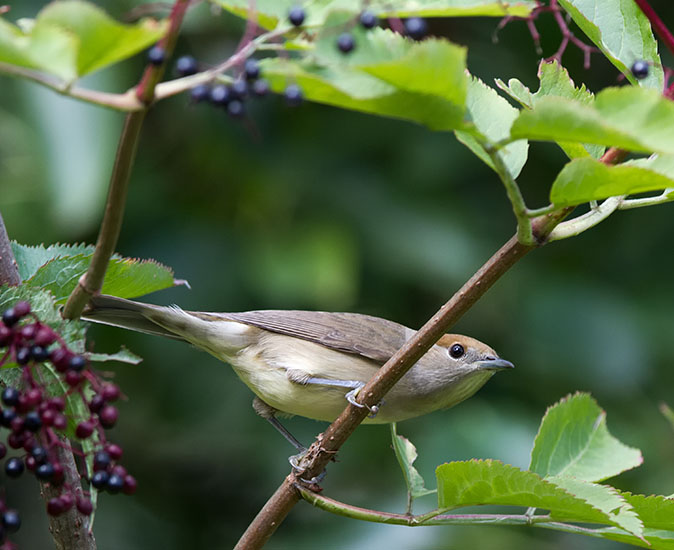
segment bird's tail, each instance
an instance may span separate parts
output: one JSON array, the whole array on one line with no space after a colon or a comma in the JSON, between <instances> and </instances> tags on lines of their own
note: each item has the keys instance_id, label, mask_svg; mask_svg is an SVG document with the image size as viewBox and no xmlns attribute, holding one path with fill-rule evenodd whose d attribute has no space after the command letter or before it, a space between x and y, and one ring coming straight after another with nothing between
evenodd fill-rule
<instances>
[{"instance_id":1,"label":"bird's tail","mask_svg":"<svg viewBox=\"0 0 674 550\"><path fill-rule=\"evenodd\" d=\"M183 337L163 327L150 319L166 307L158 306L106 295L100 295L92 298L81 317L85 320L145 333L167 337L185 342Z\"/></svg>"}]
</instances>

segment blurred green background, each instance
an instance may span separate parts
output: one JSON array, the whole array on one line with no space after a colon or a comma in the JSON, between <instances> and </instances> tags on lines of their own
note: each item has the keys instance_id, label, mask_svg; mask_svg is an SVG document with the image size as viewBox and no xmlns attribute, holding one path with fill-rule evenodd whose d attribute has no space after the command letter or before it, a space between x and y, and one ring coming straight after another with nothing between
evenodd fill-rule
<instances>
[{"instance_id":1,"label":"blurred green background","mask_svg":"<svg viewBox=\"0 0 674 550\"><path fill-rule=\"evenodd\" d=\"M418 327L515 231L513 215L497 177L449 134L433 133L421 127L310 104L291 110L276 96L255 104L242 124L206 106L191 106L185 96L157 104L147 119L132 180L126 218L118 248L122 255L161 260L193 285L150 296L146 300L197 310L233 311L270 308L300 308L364 312ZM618 213L585 235L536 250L513 269L463 318L455 330L483 339L516 364L515 371L496 376L476 396L456 408L400 424L398 430L418 445L418 468L432 486L435 465L455 459L493 458L526 468L533 439L545 408L572 391L590 391L607 411L610 430L623 441L644 451L644 465L612 481L620 488L641 493L673 494L674 433L657 409L662 400L674 405L674 257L670 238L674 229L674 205ZM114 351L124 344L145 359L140 366L114 366L114 376L130 399L120 405L121 418L111 437L125 447L125 464L140 482L137 497L103 495L94 527L101 550L230 548L288 471L287 457L293 450L250 408L252 394L224 364L184 344L97 326L90 331L91 343L98 351ZM58 96L34 85L2 77L0 81L0 207L11 237L28 244L95 240L122 115ZM621 544L533 529L488 527L407 528L360 523L329 515L300 502L267 546L271 549L451 549L474 548L609 549ZM326 495L357 505L403 512L406 494L385 426L359 427L323 481ZM491 42L498 19L433 20L431 30L469 47L468 68L487 82L517 77L535 90L538 58L524 23L512 22ZM210 64L229 56L240 35L242 23L203 4L191 10L177 49ZM15 539L25 550L52 546L34 478L8 484L8 501L23 512L24 526ZM545 206L549 186L565 159L556 146L534 143L520 181L530 206ZM589 72L582 68L582 52L570 46L562 59L574 79L594 90L621 83L614 68L596 54ZM123 92L137 81L145 60L141 56L85 80L86 85ZM561 35L549 14L538 21L546 56L555 52ZM326 425L297 417L286 424L306 443ZM44 2L11 2L10 19L34 15ZM99 1L112 15L121 18L136 2ZM674 6L667 0L651 2L671 28L674 24ZM416 512L432 507L434 497L425 497Z\"/></svg>"}]
</instances>

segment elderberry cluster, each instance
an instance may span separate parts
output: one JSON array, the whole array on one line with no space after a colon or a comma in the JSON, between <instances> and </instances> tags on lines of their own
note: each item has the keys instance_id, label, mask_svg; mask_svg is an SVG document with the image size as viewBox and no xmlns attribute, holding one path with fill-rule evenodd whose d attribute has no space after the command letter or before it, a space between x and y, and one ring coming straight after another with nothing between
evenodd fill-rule
<instances>
[{"instance_id":1,"label":"elderberry cluster","mask_svg":"<svg viewBox=\"0 0 674 550\"><path fill-rule=\"evenodd\" d=\"M119 415L117 408L111 404L122 396L117 385L102 381L96 372L91 369L86 358L71 351L58 333L42 322L32 313L30 304L22 300L2 313L0 325L0 366L12 360L21 367L21 384L17 387L5 387L1 393L0 427L6 429L6 445L0 441L0 461L8 454L8 447L16 451L16 455L5 459L4 469L7 478L18 478L26 471L41 481L57 489L58 494L47 502L47 513L53 516L62 514L75 506L82 515L91 515L93 508L89 494L65 482L64 465L60 459L62 447L70 450L80 458L79 468L84 472L87 458L93 458L93 474L89 480L90 485L99 490L116 493L134 494L137 485L136 481L119 462L123 448L107 441L105 430L114 427ZM66 397L77 394L87 405L91 416L75 425L75 436L80 440L87 440L95 434L99 437L90 457L61 437L75 420L66 405ZM41 363L51 363L54 369L70 389L67 395L49 395L43 371L37 366ZM15 511L10 510L0 501L2 520L0 527L0 544L7 532L18 529L20 522Z\"/></svg>"}]
</instances>

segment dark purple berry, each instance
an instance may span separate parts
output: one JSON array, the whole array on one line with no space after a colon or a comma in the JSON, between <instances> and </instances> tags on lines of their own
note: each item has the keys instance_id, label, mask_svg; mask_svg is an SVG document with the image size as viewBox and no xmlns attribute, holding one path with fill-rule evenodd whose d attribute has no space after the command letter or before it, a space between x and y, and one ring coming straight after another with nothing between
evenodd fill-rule
<instances>
[{"instance_id":1,"label":"dark purple berry","mask_svg":"<svg viewBox=\"0 0 674 550\"><path fill-rule=\"evenodd\" d=\"M48 400L48 408L57 412L61 412L65 410L66 404L64 397L56 396L58 397L53 397Z\"/></svg>"},{"instance_id":2,"label":"dark purple berry","mask_svg":"<svg viewBox=\"0 0 674 550\"><path fill-rule=\"evenodd\" d=\"M66 511L64 504L60 497L54 497L49 500L47 504L47 513L52 516L58 516Z\"/></svg>"},{"instance_id":3,"label":"dark purple berry","mask_svg":"<svg viewBox=\"0 0 674 550\"><path fill-rule=\"evenodd\" d=\"M93 513L93 505L90 499L82 496L83 497L78 497L76 504L78 510L82 515L88 516Z\"/></svg>"},{"instance_id":4,"label":"dark purple berry","mask_svg":"<svg viewBox=\"0 0 674 550\"><path fill-rule=\"evenodd\" d=\"M294 26L299 27L304 23L306 15L304 9L300 6L294 6L289 10L288 15L289 20Z\"/></svg>"},{"instance_id":5,"label":"dark purple berry","mask_svg":"<svg viewBox=\"0 0 674 550\"><path fill-rule=\"evenodd\" d=\"M11 423L16 416L16 412L12 409L3 409L0 413L0 425L1 425L7 428L11 427Z\"/></svg>"},{"instance_id":6,"label":"dark purple berry","mask_svg":"<svg viewBox=\"0 0 674 550\"><path fill-rule=\"evenodd\" d=\"M105 400L101 394L97 394L93 396L88 405L89 410L93 413L98 413L105 404Z\"/></svg>"},{"instance_id":7,"label":"dark purple berry","mask_svg":"<svg viewBox=\"0 0 674 550\"><path fill-rule=\"evenodd\" d=\"M49 358L49 354L47 350L42 346L35 345L30 348L30 352L33 359L38 362L42 362Z\"/></svg>"},{"instance_id":8,"label":"dark purple berry","mask_svg":"<svg viewBox=\"0 0 674 550\"><path fill-rule=\"evenodd\" d=\"M244 66L244 71L246 79L251 80L257 80L260 76L260 69L258 61L254 59L247 59Z\"/></svg>"},{"instance_id":9,"label":"dark purple berry","mask_svg":"<svg viewBox=\"0 0 674 550\"><path fill-rule=\"evenodd\" d=\"M13 478L17 478L23 473L24 469L24 465L20 458L12 457L6 461L5 466L5 472L8 477Z\"/></svg>"},{"instance_id":10,"label":"dark purple berry","mask_svg":"<svg viewBox=\"0 0 674 550\"><path fill-rule=\"evenodd\" d=\"M3 312L2 316L2 320L4 324L8 327L12 327L14 325L19 321L20 317L16 313L14 308L9 308Z\"/></svg>"},{"instance_id":11,"label":"dark purple berry","mask_svg":"<svg viewBox=\"0 0 674 550\"><path fill-rule=\"evenodd\" d=\"M349 33L341 33L337 39L337 46L340 51L345 54L349 53L353 50L355 46L355 42L353 36Z\"/></svg>"},{"instance_id":12,"label":"dark purple berry","mask_svg":"<svg viewBox=\"0 0 674 550\"><path fill-rule=\"evenodd\" d=\"M30 453L34 448L38 446L38 443L35 437L31 436L33 435L26 434L27 436L24 442L23 447L26 452Z\"/></svg>"},{"instance_id":13,"label":"dark purple berry","mask_svg":"<svg viewBox=\"0 0 674 550\"><path fill-rule=\"evenodd\" d=\"M199 84L190 89L190 96L193 101L198 103L206 100L209 98L210 90L210 86L206 84Z\"/></svg>"},{"instance_id":14,"label":"dark purple berry","mask_svg":"<svg viewBox=\"0 0 674 550\"><path fill-rule=\"evenodd\" d=\"M233 99L227 106L227 111L230 116L234 118L238 118L242 117L245 113L245 107L242 101L237 99Z\"/></svg>"},{"instance_id":15,"label":"dark purple berry","mask_svg":"<svg viewBox=\"0 0 674 550\"><path fill-rule=\"evenodd\" d=\"M26 404L30 407L33 408L41 403L43 396L42 391L38 388L32 388L25 393Z\"/></svg>"},{"instance_id":16,"label":"dark purple berry","mask_svg":"<svg viewBox=\"0 0 674 550\"><path fill-rule=\"evenodd\" d=\"M284 92L284 96L287 104L293 107L301 105L304 99L303 94L301 89L298 85L294 84L289 84L286 88Z\"/></svg>"},{"instance_id":17,"label":"dark purple berry","mask_svg":"<svg viewBox=\"0 0 674 550\"><path fill-rule=\"evenodd\" d=\"M68 369L76 372L80 372L86 367L87 363L86 359L83 357L78 355L74 355L70 360L68 365Z\"/></svg>"},{"instance_id":18,"label":"dark purple berry","mask_svg":"<svg viewBox=\"0 0 674 550\"><path fill-rule=\"evenodd\" d=\"M8 406L15 406L18 402L20 393L17 389L10 387L3 389L1 400L4 404Z\"/></svg>"},{"instance_id":19,"label":"dark purple berry","mask_svg":"<svg viewBox=\"0 0 674 550\"><path fill-rule=\"evenodd\" d=\"M125 477L128 473L125 467L119 464L116 464L112 469L110 473L113 474L117 475L121 477Z\"/></svg>"},{"instance_id":20,"label":"dark purple berry","mask_svg":"<svg viewBox=\"0 0 674 550\"><path fill-rule=\"evenodd\" d=\"M232 98L231 92L227 86L220 84L211 87L209 98L211 103L218 106L223 106L227 105Z\"/></svg>"},{"instance_id":21,"label":"dark purple berry","mask_svg":"<svg viewBox=\"0 0 674 550\"><path fill-rule=\"evenodd\" d=\"M64 471L63 467L60 463L56 462L52 464L54 473L53 474L51 482L54 485L58 485L62 483L64 479Z\"/></svg>"},{"instance_id":22,"label":"dark purple berry","mask_svg":"<svg viewBox=\"0 0 674 550\"><path fill-rule=\"evenodd\" d=\"M359 21L362 27L366 29L371 29L375 27L378 23L378 19L376 15L371 11L365 10L360 14Z\"/></svg>"},{"instance_id":23,"label":"dark purple berry","mask_svg":"<svg viewBox=\"0 0 674 550\"><path fill-rule=\"evenodd\" d=\"M33 340L35 335L37 331L37 327L36 324L32 324L21 327L19 334L22 340L26 342Z\"/></svg>"},{"instance_id":24,"label":"dark purple berry","mask_svg":"<svg viewBox=\"0 0 674 550\"><path fill-rule=\"evenodd\" d=\"M67 427L67 418L62 414L57 414L54 418L53 424L53 428L59 431L64 431Z\"/></svg>"},{"instance_id":25,"label":"dark purple berry","mask_svg":"<svg viewBox=\"0 0 674 550\"><path fill-rule=\"evenodd\" d=\"M70 493L66 492L59 496L61 500L65 510L71 509L74 504L75 504L75 500L74 496Z\"/></svg>"},{"instance_id":26,"label":"dark purple berry","mask_svg":"<svg viewBox=\"0 0 674 550\"><path fill-rule=\"evenodd\" d=\"M118 460L122 457L123 451L120 445L114 444L109 444L104 448L112 460Z\"/></svg>"},{"instance_id":27,"label":"dark purple berry","mask_svg":"<svg viewBox=\"0 0 674 550\"><path fill-rule=\"evenodd\" d=\"M49 427L53 425L57 412L51 409L47 409L40 414L40 417L44 426Z\"/></svg>"},{"instance_id":28,"label":"dark purple berry","mask_svg":"<svg viewBox=\"0 0 674 550\"><path fill-rule=\"evenodd\" d=\"M631 67L631 71L635 78L639 79L639 80L643 79L647 77L649 73L649 66L647 62L643 60L636 60Z\"/></svg>"},{"instance_id":29,"label":"dark purple berry","mask_svg":"<svg viewBox=\"0 0 674 550\"><path fill-rule=\"evenodd\" d=\"M53 465L48 462L38 466L35 471L35 476L39 479L43 481L49 481L53 477L54 471Z\"/></svg>"},{"instance_id":30,"label":"dark purple berry","mask_svg":"<svg viewBox=\"0 0 674 550\"><path fill-rule=\"evenodd\" d=\"M106 429L111 428L114 426L118 418L118 412L117 408L111 405L105 405L98 414L101 425Z\"/></svg>"},{"instance_id":31,"label":"dark purple berry","mask_svg":"<svg viewBox=\"0 0 674 550\"><path fill-rule=\"evenodd\" d=\"M107 491L112 494L115 494L119 492L124 488L125 482L124 478L121 475L113 474L109 476L106 486Z\"/></svg>"},{"instance_id":32,"label":"dark purple berry","mask_svg":"<svg viewBox=\"0 0 674 550\"><path fill-rule=\"evenodd\" d=\"M35 458L31 456L27 456L25 459L25 465L28 471L33 472L35 471L38 466L38 462Z\"/></svg>"},{"instance_id":33,"label":"dark purple berry","mask_svg":"<svg viewBox=\"0 0 674 550\"><path fill-rule=\"evenodd\" d=\"M165 60L165 50L160 46L156 45L149 50L147 56L148 62L153 65L157 66L163 64Z\"/></svg>"},{"instance_id":34,"label":"dark purple berry","mask_svg":"<svg viewBox=\"0 0 674 550\"><path fill-rule=\"evenodd\" d=\"M5 457L7 453L7 449L5 445L2 443L0 443L0 459L4 458Z\"/></svg>"},{"instance_id":35,"label":"dark purple berry","mask_svg":"<svg viewBox=\"0 0 674 550\"><path fill-rule=\"evenodd\" d=\"M252 84L252 94L258 97L263 97L267 95L270 91L270 87L268 81L264 79L257 79Z\"/></svg>"},{"instance_id":36,"label":"dark purple berry","mask_svg":"<svg viewBox=\"0 0 674 550\"><path fill-rule=\"evenodd\" d=\"M187 76L195 74L198 70L198 66L197 62L194 57L188 55L179 57L176 61L176 69L177 73L181 76Z\"/></svg>"},{"instance_id":37,"label":"dark purple berry","mask_svg":"<svg viewBox=\"0 0 674 550\"><path fill-rule=\"evenodd\" d=\"M19 449L23 447L26 438L24 433L11 433L7 438L7 442L10 447L14 449Z\"/></svg>"},{"instance_id":38,"label":"dark purple berry","mask_svg":"<svg viewBox=\"0 0 674 550\"><path fill-rule=\"evenodd\" d=\"M101 396L104 401L108 402L117 400L120 396L120 390L118 386L114 384L109 383L104 385L100 393Z\"/></svg>"},{"instance_id":39,"label":"dark purple berry","mask_svg":"<svg viewBox=\"0 0 674 550\"><path fill-rule=\"evenodd\" d=\"M46 347L53 343L56 339L56 335L50 327L42 325L38 329L34 337L34 342L36 345Z\"/></svg>"},{"instance_id":40,"label":"dark purple berry","mask_svg":"<svg viewBox=\"0 0 674 550\"><path fill-rule=\"evenodd\" d=\"M62 347L56 349L52 351L50 355L50 359L53 364L58 372L64 372L68 369L70 361L73 355L66 347Z\"/></svg>"},{"instance_id":41,"label":"dark purple berry","mask_svg":"<svg viewBox=\"0 0 674 550\"><path fill-rule=\"evenodd\" d=\"M428 29L426 21L422 18L418 17L412 17L405 20L404 24L405 32L408 36L415 40L421 40L427 33Z\"/></svg>"},{"instance_id":42,"label":"dark purple berry","mask_svg":"<svg viewBox=\"0 0 674 550\"><path fill-rule=\"evenodd\" d=\"M15 314L19 319L27 315L31 312L31 308L30 304L26 301L20 301L15 304L13 309L14 309Z\"/></svg>"},{"instance_id":43,"label":"dark purple berry","mask_svg":"<svg viewBox=\"0 0 674 550\"><path fill-rule=\"evenodd\" d=\"M10 426L10 430L15 434L19 434L23 432L25 427L25 419L19 416L15 416L11 422ZM23 446L23 442L22 444L21 446Z\"/></svg>"},{"instance_id":44,"label":"dark purple berry","mask_svg":"<svg viewBox=\"0 0 674 550\"><path fill-rule=\"evenodd\" d=\"M106 470L111 463L111 458L109 454L104 451L99 451L95 453L93 463L94 471Z\"/></svg>"},{"instance_id":45,"label":"dark purple berry","mask_svg":"<svg viewBox=\"0 0 674 550\"><path fill-rule=\"evenodd\" d=\"M19 515L17 511L12 509L8 509L3 513L2 518L2 524L8 532L12 533L18 531L21 525L21 520Z\"/></svg>"},{"instance_id":46,"label":"dark purple berry","mask_svg":"<svg viewBox=\"0 0 674 550\"><path fill-rule=\"evenodd\" d=\"M20 347L16 352L15 360L17 364L22 365L26 365L30 361L31 357L30 349L25 347Z\"/></svg>"},{"instance_id":47,"label":"dark purple berry","mask_svg":"<svg viewBox=\"0 0 674 550\"><path fill-rule=\"evenodd\" d=\"M68 370L65 375L65 381L69 386L74 387L78 385L82 382L83 378L82 373L72 370Z\"/></svg>"},{"instance_id":48,"label":"dark purple berry","mask_svg":"<svg viewBox=\"0 0 674 550\"><path fill-rule=\"evenodd\" d=\"M12 333L11 329L7 327L2 323L0 323L0 347L4 347L11 341Z\"/></svg>"},{"instance_id":49,"label":"dark purple berry","mask_svg":"<svg viewBox=\"0 0 674 550\"><path fill-rule=\"evenodd\" d=\"M137 482L134 477L130 475L126 475L124 478L124 483L123 492L128 495L131 495L135 493L137 489Z\"/></svg>"},{"instance_id":50,"label":"dark purple berry","mask_svg":"<svg viewBox=\"0 0 674 550\"><path fill-rule=\"evenodd\" d=\"M97 489L103 489L107 485L110 475L105 471L101 470L101 471L94 472L92 476L90 481L91 485Z\"/></svg>"},{"instance_id":51,"label":"dark purple berry","mask_svg":"<svg viewBox=\"0 0 674 550\"><path fill-rule=\"evenodd\" d=\"M76 428L76 436L81 439L85 439L91 436L93 432L95 427L92 421L83 421L78 424Z\"/></svg>"},{"instance_id":52,"label":"dark purple berry","mask_svg":"<svg viewBox=\"0 0 674 550\"><path fill-rule=\"evenodd\" d=\"M42 463L46 461L47 457L47 452L45 448L41 446L37 446L32 449L30 453L33 458L38 462L36 463Z\"/></svg>"}]
</instances>

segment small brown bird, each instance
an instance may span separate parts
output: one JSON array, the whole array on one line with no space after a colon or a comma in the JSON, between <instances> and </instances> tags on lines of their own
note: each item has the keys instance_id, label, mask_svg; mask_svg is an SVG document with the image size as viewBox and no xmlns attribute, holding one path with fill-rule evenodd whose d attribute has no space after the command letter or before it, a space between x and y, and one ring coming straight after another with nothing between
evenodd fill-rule
<instances>
[{"instance_id":1,"label":"small brown bird","mask_svg":"<svg viewBox=\"0 0 674 550\"><path fill-rule=\"evenodd\" d=\"M230 364L241 379L255 394L254 407L256 412L268 420L296 447L302 447L275 418L276 412L302 416L318 420L333 421L345 407L345 399L355 404L356 393L373 375L416 331L394 322L363 314L281 310L270 310L230 313L187 312L175 306L163 307L107 296L93 298L83 318L87 320L186 341ZM453 406L473 395L496 371L513 367L512 363L500 358L492 348L469 336L446 334L416 363L388 393L376 414L366 418L365 423L389 423L403 420Z\"/></svg>"}]
</instances>

